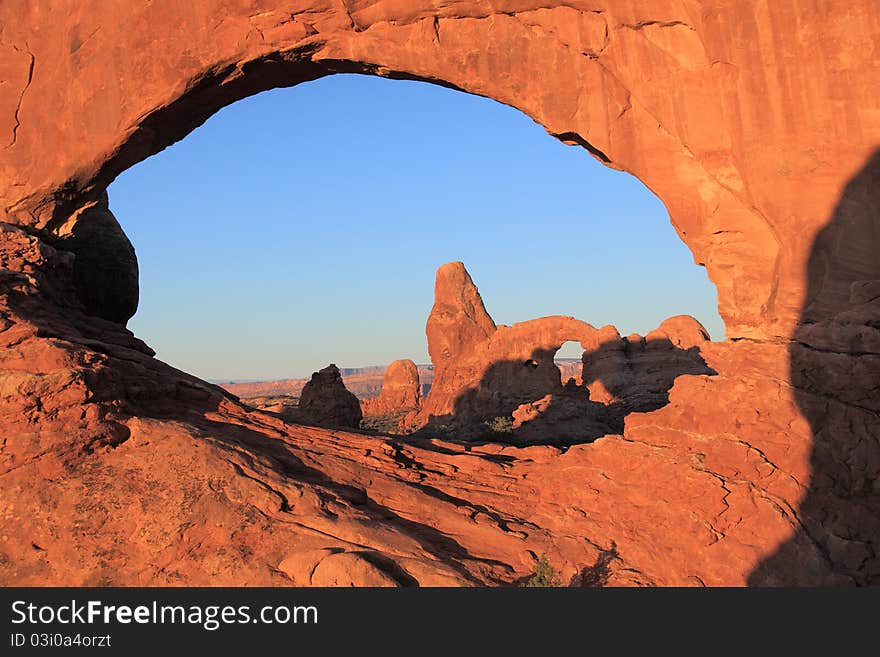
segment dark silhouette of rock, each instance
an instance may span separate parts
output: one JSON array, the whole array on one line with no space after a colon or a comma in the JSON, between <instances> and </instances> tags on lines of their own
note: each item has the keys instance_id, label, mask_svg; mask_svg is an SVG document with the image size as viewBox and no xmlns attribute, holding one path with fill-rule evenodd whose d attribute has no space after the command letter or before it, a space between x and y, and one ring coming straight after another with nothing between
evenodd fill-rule
<instances>
[{"instance_id":1,"label":"dark silhouette of rock","mask_svg":"<svg viewBox=\"0 0 880 657\"><path fill-rule=\"evenodd\" d=\"M771 555L758 564L747 580L754 585L812 585L841 584L880 585L880 372L880 150L876 150L843 189L830 220L815 238L806 276L809 283L801 319L789 348L790 378L799 407L812 432L809 475L805 494L796 511L797 524L791 536Z\"/></svg>"},{"instance_id":2,"label":"dark silhouette of rock","mask_svg":"<svg viewBox=\"0 0 880 657\"><path fill-rule=\"evenodd\" d=\"M358 428L362 419L360 403L356 396L347 390L339 370L334 363L312 374L311 379L306 383L301 392L298 409L300 420L305 423L325 427L343 427Z\"/></svg>"},{"instance_id":3,"label":"dark silhouette of rock","mask_svg":"<svg viewBox=\"0 0 880 657\"><path fill-rule=\"evenodd\" d=\"M592 400L617 407L624 413L656 410L668 402L668 392L678 376L685 374L715 374L706 365L700 354L700 345L694 344L684 349L677 345L690 342L656 329L646 336L632 335L622 339L604 342L595 349L584 353L582 380ZM688 318L691 324L702 328L696 320ZM688 332L689 336L700 335L700 332ZM701 344L709 341L704 337Z\"/></svg>"},{"instance_id":4,"label":"dark silhouette of rock","mask_svg":"<svg viewBox=\"0 0 880 657\"><path fill-rule=\"evenodd\" d=\"M96 204L86 207L64 227L58 230L60 237L55 243L56 248L74 253L73 278L78 296L88 313L123 325L136 313L139 296L138 265L134 248L108 207L107 195L105 194Z\"/></svg>"}]
</instances>

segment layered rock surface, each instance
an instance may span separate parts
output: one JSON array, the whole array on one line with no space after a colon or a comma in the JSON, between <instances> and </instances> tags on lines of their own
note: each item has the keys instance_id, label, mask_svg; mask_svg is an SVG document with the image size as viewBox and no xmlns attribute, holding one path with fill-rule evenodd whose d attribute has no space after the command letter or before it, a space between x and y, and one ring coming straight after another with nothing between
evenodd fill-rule
<instances>
[{"instance_id":1,"label":"layered rock surface","mask_svg":"<svg viewBox=\"0 0 880 657\"><path fill-rule=\"evenodd\" d=\"M880 441L877 375L880 370L880 262L876 93L880 71L873 61L880 20L873 0L846 3L598 0L594 2L369 1L141 2L88 6L68 0L0 4L0 508L6 529L0 536L0 581L4 584L512 584L532 571L535 554L545 553L566 579L613 584L790 584L877 583L880 578ZM700 355L715 375L679 375L660 409L626 414L622 432L569 448L460 445L427 440L408 442L294 425L242 407L219 389L159 362L121 323L136 309L136 262L103 201L107 185L126 168L185 136L219 108L256 92L340 71L432 81L519 107L556 137L640 178L665 204L676 229L715 284L730 342L701 344ZM473 323L447 346L454 350L492 329L473 304Z\"/></svg>"},{"instance_id":2,"label":"layered rock surface","mask_svg":"<svg viewBox=\"0 0 880 657\"><path fill-rule=\"evenodd\" d=\"M265 0L240 6L214 0L188 3L134 1L120 14L110 7L82 10L77 0L52 0L48 5L9 1L0 11L0 76L5 82L0 111L0 205L10 220L57 236L88 216L81 212L100 200L108 183L125 168L181 138L222 106L258 91L339 72L358 72L435 81L519 107L564 142L582 145L600 159L636 175L665 202L677 230L718 287L720 309L731 337L789 337L807 300L804 275L814 237L829 218L846 180L862 167L880 140L880 129L872 108L879 75L871 60L879 20L872 0L856 0L840 11L833 5L796 2L782 6L722 1L643 2L639 0L564 3L524 0L508 7L475 0L455 0L438 8L434 2ZM868 248L843 269L814 274L828 287L840 290L832 305L845 305L847 286L875 268Z\"/></svg>"},{"instance_id":3,"label":"layered rock surface","mask_svg":"<svg viewBox=\"0 0 880 657\"><path fill-rule=\"evenodd\" d=\"M322 584L327 582L442 585L515 583L532 571L535 554L546 553L566 580L601 563L605 584L743 584L753 578L772 583L840 583L868 580L873 558L865 550L878 528L866 497L854 498L848 511L834 487L825 488L825 508L835 508L865 539L842 538L824 521L833 562L809 534L797 539L810 517L799 515L798 505L810 492L812 428L798 413L798 392L787 382L788 360L780 344L702 343L701 354L716 376L678 376L662 409L626 415L624 432L563 450L554 447L464 446L427 439L410 442L287 424L274 416L248 410L216 389L152 359L149 350L119 325L87 316L75 302L75 290L51 283L67 279L71 259L17 228L5 228L2 263L9 292L2 298L2 421L6 432L0 481L4 518L17 529L0 536L0 582L23 584ZM819 397L827 412L829 437L840 436L841 422L870 424L871 412ZM792 552L765 573L764 560L792 535ZM823 456L829 465L839 463L832 451Z\"/></svg>"}]
</instances>

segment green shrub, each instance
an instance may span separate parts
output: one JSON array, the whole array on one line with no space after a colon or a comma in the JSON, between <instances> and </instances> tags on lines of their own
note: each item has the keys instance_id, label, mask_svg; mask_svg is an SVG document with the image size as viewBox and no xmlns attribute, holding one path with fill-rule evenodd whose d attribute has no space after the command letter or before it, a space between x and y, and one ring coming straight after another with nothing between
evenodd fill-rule
<instances>
[{"instance_id":1,"label":"green shrub","mask_svg":"<svg viewBox=\"0 0 880 657\"><path fill-rule=\"evenodd\" d=\"M493 440L508 441L513 438L513 418L509 416L499 415L498 417L494 417L490 420L486 420L474 431L474 435L484 440Z\"/></svg>"},{"instance_id":2,"label":"green shrub","mask_svg":"<svg viewBox=\"0 0 880 657\"><path fill-rule=\"evenodd\" d=\"M403 413L394 413L389 415L364 417L359 425L363 429L385 434L396 435L401 433L399 426Z\"/></svg>"},{"instance_id":3,"label":"green shrub","mask_svg":"<svg viewBox=\"0 0 880 657\"><path fill-rule=\"evenodd\" d=\"M548 560L545 554L542 554L536 564L534 572L525 585L528 587L561 587L561 582L556 576L555 570Z\"/></svg>"},{"instance_id":4,"label":"green shrub","mask_svg":"<svg viewBox=\"0 0 880 657\"><path fill-rule=\"evenodd\" d=\"M508 434L512 432L513 428L513 419L508 416L499 416L483 422L484 427L493 434Z\"/></svg>"}]
</instances>

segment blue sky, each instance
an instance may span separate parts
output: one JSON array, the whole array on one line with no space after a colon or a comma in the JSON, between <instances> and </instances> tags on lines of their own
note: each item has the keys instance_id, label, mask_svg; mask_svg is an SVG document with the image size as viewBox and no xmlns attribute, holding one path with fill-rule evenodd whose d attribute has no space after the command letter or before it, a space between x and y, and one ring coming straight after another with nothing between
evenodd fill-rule
<instances>
[{"instance_id":1,"label":"blue sky","mask_svg":"<svg viewBox=\"0 0 880 657\"><path fill-rule=\"evenodd\" d=\"M715 289L674 232L663 204L635 177L604 167L581 148L562 145L521 112L490 100L426 84L352 75L337 75L294 87L262 93L227 107L179 143L123 173L109 188L111 208L136 248L140 267L141 305L128 326L156 350L158 358L208 379L263 379L305 376L330 362L349 367L386 363L400 357L429 363L424 328L432 303L434 272L441 263L464 261L496 323L507 324L551 314L573 315L597 326L612 323L623 333L650 331L668 316L684 313L695 315L716 339L723 339L723 324L717 313ZM575 345L566 345L563 355L576 355Z\"/></svg>"}]
</instances>

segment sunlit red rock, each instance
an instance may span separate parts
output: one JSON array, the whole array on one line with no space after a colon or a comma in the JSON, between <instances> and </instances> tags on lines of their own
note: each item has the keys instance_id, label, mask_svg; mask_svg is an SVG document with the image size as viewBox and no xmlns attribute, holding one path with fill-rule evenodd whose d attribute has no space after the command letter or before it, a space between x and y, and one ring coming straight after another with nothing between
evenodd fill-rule
<instances>
[{"instance_id":1,"label":"sunlit red rock","mask_svg":"<svg viewBox=\"0 0 880 657\"><path fill-rule=\"evenodd\" d=\"M880 259L877 227L880 124L877 114L876 2L796 3L609 1L515 3L396 1L222 3L210 0L89 5L60 1L0 3L0 465L0 584L71 585L510 584L529 576L536 554L546 554L565 581L636 585L875 584L880 580L880 447L877 400ZM398 440L295 425L243 407L218 388L165 365L120 323L136 306L135 261L103 200L108 183L127 168L187 135L219 108L259 91L338 72L355 72L436 82L518 107L559 139L639 178L662 200L678 233L716 286L729 343L702 342L698 327L669 326L661 331L675 349L698 349L711 373L680 374L656 410L625 413L623 431L565 449ZM500 357L534 361L550 378L545 355L524 353L519 335L547 334L542 349L555 346L559 331L582 332L590 347L598 330L561 317L523 328L493 326L474 299L447 299L459 332L447 330L440 312L428 332L435 364L456 356L432 403L437 414L453 410L476 346L491 341ZM656 400L652 382L619 374L619 365L653 358L667 349L649 335L607 352L590 367L607 372L590 401L610 407L619 399L614 380ZM558 236L545 235L538 216L525 238L541 249ZM594 245L585 237L567 257L589 257ZM547 281L589 289L602 281ZM495 403L477 394L467 408Z\"/></svg>"},{"instance_id":2,"label":"sunlit red rock","mask_svg":"<svg viewBox=\"0 0 880 657\"><path fill-rule=\"evenodd\" d=\"M699 346L709 340L706 330L691 316L679 316L668 319L644 338L636 333L623 339L612 325L600 329L571 317L544 317L507 326L496 326L484 307L479 291L462 263L447 263L438 269L435 287L435 302L427 323L428 346L433 359L435 380L417 416L406 418L410 428L429 427L451 429L460 437L482 440L481 423L503 428L510 421L511 440L564 442L592 439L621 431L626 413L651 411L665 404L676 377L686 374L714 374L701 357ZM563 383L554 359L559 348L567 341L579 341L583 352L581 373Z\"/></svg>"},{"instance_id":3,"label":"sunlit red rock","mask_svg":"<svg viewBox=\"0 0 880 657\"><path fill-rule=\"evenodd\" d=\"M364 416L376 416L407 413L418 410L421 402L421 384L418 368L412 360L403 359L394 361L389 365L384 376L380 393L377 397L364 400L361 403Z\"/></svg>"}]
</instances>

